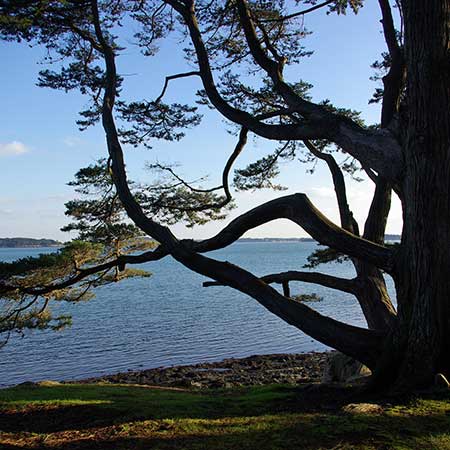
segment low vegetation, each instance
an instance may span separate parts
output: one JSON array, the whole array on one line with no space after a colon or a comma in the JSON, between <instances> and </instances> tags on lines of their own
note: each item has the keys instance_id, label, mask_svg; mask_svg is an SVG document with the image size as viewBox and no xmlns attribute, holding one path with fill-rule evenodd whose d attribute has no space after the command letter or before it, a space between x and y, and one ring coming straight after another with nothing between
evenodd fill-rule
<instances>
[{"instance_id":1,"label":"low vegetation","mask_svg":"<svg viewBox=\"0 0 450 450\"><path fill-rule=\"evenodd\" d=\"M66 384L68 385L20 386L0 391L0 449L7 449L121 449L288 449L450 449L450 394L445 392L398 399L384 399L364 398L351 388L315 385L293 386L263 386L222 390L191 391L180 389L162 389L133 385L96 385ZM362 402L376 403L381 406L376 413L347 413L344 405Z\"/></svg>"}]
</instances>

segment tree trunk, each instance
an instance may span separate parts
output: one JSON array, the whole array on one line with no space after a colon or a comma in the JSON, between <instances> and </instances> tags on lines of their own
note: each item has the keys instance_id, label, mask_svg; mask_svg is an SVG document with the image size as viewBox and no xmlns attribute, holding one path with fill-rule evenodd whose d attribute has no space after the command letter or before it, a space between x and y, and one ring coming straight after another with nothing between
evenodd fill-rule
<instances>
[{"instance_id":1,"label":"tree trunk","mask_svg":"<svg viewBox=\"0 0 450 450\"><path fill-rule=\"evenodd\" d=\"M427 2L404 1L405 26L405 58L407 66L407 114L406 133L403 149L406 166L402 184L404 226L400 253L397 261L395 278L397 290L398 310L398 323L390 338L390 347L377 369L378 381L395 380L395 385L400 391L431 383L437 371L450 376L450 124L449 116L450 106L450 56L449 52L450 20L450 0L431 0Z\"/></svg>"}]
</instances>

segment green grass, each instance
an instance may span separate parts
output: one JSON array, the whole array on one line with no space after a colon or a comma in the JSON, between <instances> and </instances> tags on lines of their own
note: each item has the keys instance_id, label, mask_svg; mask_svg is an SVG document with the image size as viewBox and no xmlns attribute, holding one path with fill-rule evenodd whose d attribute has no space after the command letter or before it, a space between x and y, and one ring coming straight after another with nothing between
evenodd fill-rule
<instances>
[{"instance_id":1,"label":"green grass","mask_svg":"<svg viewBox=\"0 0 450 450\"><path fill-rule=\"evenodd\" d=\"M352 388L269 386L226 390L194 391L155 389L138 386L112 385L69 385L42 387L17 387L0 391L0 449L28 449L90 450L99 449L216 449L220 450L337 449L450 449L450 395L431 396L400 401L390 399L390 405L383 401L384 413L380 415L347 415L340 409L345 403L370 400L358 398Z\"/></svg>"}]
</instances>

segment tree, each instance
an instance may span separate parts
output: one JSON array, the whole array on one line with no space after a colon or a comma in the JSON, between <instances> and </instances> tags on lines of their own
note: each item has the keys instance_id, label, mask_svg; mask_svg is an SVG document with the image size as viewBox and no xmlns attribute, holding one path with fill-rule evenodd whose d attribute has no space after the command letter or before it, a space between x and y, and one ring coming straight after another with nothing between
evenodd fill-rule
<instances>
[{"instance_id":1,"label":"tree","mask_svg":"<svg viewBox=\"0 0 450 450\"><path fill-rule=\"evenodd\" d=\"M390 0L379 0L387 53L374 66L381 71L383 85L373 97L382 104L380 125L367 128L353 111L310 101L307 82L285 82L284 68L309 54L300 44L304 31L298 19L322 7L333 13L358 12L363 0L304 1L304 10L284 1L242 0L205 2L188 0L135 1L59 0L9 0L2 2L2 35L5 39L35 41L69 62L58 71L41 71L39 85L62 89L78 89L92 98L91 106L81 114L80 126L87 127L100 120L105 132L108 151L107 170L111 175L118 200L135 227L159 243L157 249L137 255L98 255L106 261L98 265L90 262L40 289L54 290L110 268L159 259L169 255L192 270L214 280L208 284L224 284L249 295L273 313L318 340L368 365L373 371L372 386L407 390L430 383L438 371L450 376L449 340L450 336L450 257L447 247L450 240L450 130L449 47L450 1L444 0L421 2L402 0L395 2L400 19L400 30L396 30ZM180 77L199 77L203 86L198 103L210 106L238 127L238 141L223 171L222 186L203 190L182 179L172 167L156 166L168 179L154 186L136 186L128 180L125 168L123 144L146 145L153 139L180 140L183 130L200 122L195 106L162 103L168 84ZM190 224L220 218L233 203L228 179L234 161L243 150L249 133L280 143L274 153L236 172L234 183L239 190L273 186L272 179L278 173L277 161L299 155L306 159L324 161L332 175L342 223L338 227L321 214L304 194L284 196L266 203L236 218L214 237L198 242L178 240L164 224L185 220ZM258 277L240 267L205 256L207 252L228 246L248 230L279 217L293 221L328 248L311 257L311 266L335 258L349 257L356 268L357 278L348 280L308 271L294 271ZM189 43L185 55L198 69L166 77L163 93L156 100L128 102L118 98L123 82L116 67L121 51L116 29L132 20L141 26L135 37L147 57L155 56L157 41L175 30L181 30ZM318 284L354 294L366 318L368 329L350 326L320 314L289 295L289 283L296 280ZM353 173L359 168L365 171L376 186L364 231L360 233L347 201L343 171ZM384 236L392 189L402 202L404 225L400 246L384 246ZM2 295L35 295L36 291L28 285L25 290L11 273L2 280ZM78 218L83 233L96 228L88 203ZM384 271L394 278L398 305L396 311L385 289ZM260 80L256 87L246 83L252 73ZM282 283L284 296L272 287L271 283Z\"/></svg>"}]
</instances>

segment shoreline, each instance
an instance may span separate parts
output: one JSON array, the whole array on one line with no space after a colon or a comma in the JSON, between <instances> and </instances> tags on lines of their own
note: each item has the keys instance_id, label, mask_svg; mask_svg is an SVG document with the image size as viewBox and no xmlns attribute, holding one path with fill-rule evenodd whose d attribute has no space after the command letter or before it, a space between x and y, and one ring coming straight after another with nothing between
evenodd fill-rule
<instances>
[{"instance_id":1,"label":"shoreline","mask_svg":"<svg viewBox=\"0 0 450 450\"><path fill-rule=\"evenodd\" d=\"M196 364L154 368L134 371L121 372L114 374L71 381L63 381L63 383L87 384L98 383L111 383L171 387L195 388L199 389L212 388L226 388L242 386L250 386L272 384L293 384L316 383L321 381L325 366L331 352L310 352L299 354L281 354L255 355L243 358L230 358L217 362L200 363Z\"/></svg>"}]
</instances>

